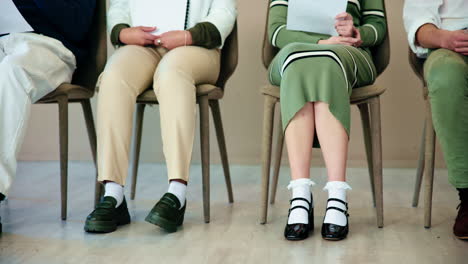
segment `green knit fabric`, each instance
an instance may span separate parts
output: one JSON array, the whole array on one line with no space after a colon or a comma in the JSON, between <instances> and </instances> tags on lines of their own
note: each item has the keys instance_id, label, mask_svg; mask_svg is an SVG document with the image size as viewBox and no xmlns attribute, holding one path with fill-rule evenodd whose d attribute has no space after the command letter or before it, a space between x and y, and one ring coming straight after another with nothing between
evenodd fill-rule
<instances>
[{"instance_id":1,"label":"green knit fabric","mask_svg":"<svg viewBox=\"0 0 468 264\"><path fill-rule=\"evenodd\" d=\"M287 19L288 1L280 0L272 0L270 6L268 29L268 34L272 45L281 49L269 66L270 82L281 87L280 96L283 129L285 130L291 120L300 109L308 102L325 102L329 104L330 111L341 124L349 135L350 131L350 106L349 99L353 89L374 83L377 74L372 59L369 48L382 42L386 33L386 23L382 0L361 0L358 5L349 1L347 10L353 17L355 26L361 30L363 47L359 48L341 45L327 45L317 44L319 40L327 39L331 36L321 34L288 30L286 27ZM317 136L314 142L314 147L319 147Z\"/></svg>"},{"instance_id":2,"label":"green knit fabric","mask_svg":"<svg viewBox=\"0 0 468 264\"><path fill-rule=\"evenodd\" d=\"M115 46L126 45L119 40L120 33L123 29L128 28L131 26L127 24L116 24L118 25L114 26L111 32L110 37L111 43Z\"/></svg>"}]
</instances>

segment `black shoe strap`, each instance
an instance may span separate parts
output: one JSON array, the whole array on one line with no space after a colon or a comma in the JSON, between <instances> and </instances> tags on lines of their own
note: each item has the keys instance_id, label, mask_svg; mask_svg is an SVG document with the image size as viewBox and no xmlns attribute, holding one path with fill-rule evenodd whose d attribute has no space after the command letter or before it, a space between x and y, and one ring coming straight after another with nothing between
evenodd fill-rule
<instances>
[{"instance_id":1,"label":"black shoe strap","mask_svg":"<svg viewBox=\"0 0 468 264\"><path fill-rule=\"evenodd\" d=\"M336 210L344 214L348 217L349 216L348 212L340 208L332 206L328 207L327 207L326 211L331 210Z\"/></svg>"},{"instance_id":2,"label":"black shoe strap","mask_svg":"<svg viewBox=\"0 0 468 264\"><path fill-rule=\"evenodd\" d=\"M295 206L289 209L288 218L290 214L293 210L298 209L303 209L307 211L308 214L310 211L310 209L305 207L306 206L297 205L299 206Z\"/></svg>"},{"instance_id":3,"label":"black shoe strap","mask_svg":"<svg viewBox=\"0 0 468 264\"><path fill-rule=\"evenodd\" d=\"M347 209L348 207L348 203L343 201L343 200L335 198L329 198L327 201L327 203L331 201L333 201L341 203L345 205Z\"/></svg>"},{"instance_id":4,"label":"black shoe strap","mask_svg":"<svg viewBox=\"0 0 468 264\"><path fill-rule=\"evenodd\" d=\"M310 208L311 206L311 201L310 203L307 199L300 197L296 197L298 198L294 198L290 200L290 204L291 204L295 201L302 201L306 202L309 206Z\"/></svg>"}]
</instances>

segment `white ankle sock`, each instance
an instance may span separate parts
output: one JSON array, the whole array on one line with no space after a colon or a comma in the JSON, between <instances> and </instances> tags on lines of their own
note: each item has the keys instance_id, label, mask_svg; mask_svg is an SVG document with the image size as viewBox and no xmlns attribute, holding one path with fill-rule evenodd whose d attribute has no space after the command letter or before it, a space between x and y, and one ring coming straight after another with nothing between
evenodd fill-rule
<instances>
[{"instance_id":1,"label":"white ankle sock","mask_svg":"<svg viewBox=\"0 0 468 264\"><path fill-rule=\"evenodd\" d=\"M168 193L170 193L176 196L179 200L181 204L181 208L185 205L186 197L186 191L187 185L177 181L170 181L169 187L168 189Z\"/></svg>"},{"instance_id":2,"label":"white ankle sock","mask_svg":"<svg viewBox=\"0 0 468 264\"><path fill-rule=\"evenodd\" d=\"M297 206L303 206L310 210L309 205L310 202L312 204L311 197L310 185L316 185L309 179L298 179L290 182L287 189L292 190L292 199L297 198L301 198L306 199L309 203L302 200L292 201L290 208ZM309 216L307 211L303 209L298 208L291 211L288 218L288 224L299 224L297 223L308 224L309 222Z\"/></svg>"},{"instance_id":3,"label":"white ankle sock","mask_svg":"<svg viewBox=\"0 0 468 264\"><path fill-rule=\"evenodd\" d=\"M107 196L109 196L115 198L117 202L116 207L120 206L123 201L124 196L123 187L121 185L114 182L108 182L106 183L105 184L105 192L104 197Z\"/></svg>"},{"instance_id":4,"label":"white ankle sock","mask_svg":"<svg viewBox=\"0 0 468 264\"><path fill-rule=\"evenodd\" d=\"M328 199L332 198L341 200L347 203L346 195L346 191L352 188L345 182L336 181L332 181L328 182L324 188L324 190L328 190ZM330 209L326 211L326 214L323 223L327 223L342 226L346 226L347 222L347 218L345 214L337 210ZM345 204L335 201L330 201L327 203L327 207L336 207L341 209L347 211Z\"/></svg>"}]
</instances>

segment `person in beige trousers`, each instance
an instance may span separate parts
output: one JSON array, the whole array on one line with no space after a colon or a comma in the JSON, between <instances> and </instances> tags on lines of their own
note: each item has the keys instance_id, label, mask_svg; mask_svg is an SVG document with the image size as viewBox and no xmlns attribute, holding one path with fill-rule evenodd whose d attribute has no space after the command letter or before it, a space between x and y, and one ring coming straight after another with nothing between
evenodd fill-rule
<instances>
[{"instance_id":1,"label":"person in beige trousers","mask_svg":"<svg viewBox=\"0 0 468 264\"><path fill-rule=\"evenodd\" d=\"M166 160L169 182L169 190L153 208L145 220L162 228L169 232L174 232L182 224L186 206L185 196L195 132L196 110L196 84L209 83L213 84L217 81L220 69L220 50L225 40L233 28L236 17L236 7L235 0L191 0L186 23L187 30L170 31L160 35L150 34L157 28L151 27L131 25L129 0L111 0L108 18L111 42L119 47L110 59L100 78L98 101L98 123L97 127L99 180L105 184L105 195L94 211L87 217L84 229L88 232L105 233L115 231L117 226L130 223L130 218L123 193L123 187L126 181L129 158L133 113L137 96L152 84L160 105L160 115L163 149Z\"/></svg>"}]
</instances>

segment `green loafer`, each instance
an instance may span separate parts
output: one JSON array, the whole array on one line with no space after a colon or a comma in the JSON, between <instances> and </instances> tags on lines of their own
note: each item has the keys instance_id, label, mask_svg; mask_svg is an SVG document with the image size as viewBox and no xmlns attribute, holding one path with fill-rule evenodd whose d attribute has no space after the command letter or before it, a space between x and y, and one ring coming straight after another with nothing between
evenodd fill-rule
<instances>
[{"instance_id":1,"label":"green loafer","mask_svg":"<svg viewBox=\"0 0 468 264\"><path fill-rule=\"evenodd\" d=\"M162 228L168 232L176 232L178 227L183 224L184 217L187 201L184 206L185 207L180 208L181 204L177 197L170 193L166 193L160 200L153 208L145 219L145 221L158 226Z\"/></svg>"},{"instance_id":2,"label":"green loafer","mask_svg":"<svg viewBox=\"0 0 468 264\"><path fill-rule=\"evenodd\" d=\"M99 204L97 205L95 210L87 217L84 227L85 232L98 233L107 233L112 232L116 230L118 226L124 225L130 223L130 217L127 206L125 198L120 206L116 208L117 201L113 197L107 196L109 197L103 197Z\"/></svg>"}]
</instances>

